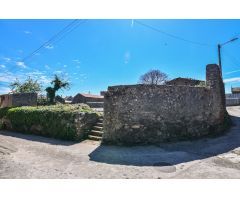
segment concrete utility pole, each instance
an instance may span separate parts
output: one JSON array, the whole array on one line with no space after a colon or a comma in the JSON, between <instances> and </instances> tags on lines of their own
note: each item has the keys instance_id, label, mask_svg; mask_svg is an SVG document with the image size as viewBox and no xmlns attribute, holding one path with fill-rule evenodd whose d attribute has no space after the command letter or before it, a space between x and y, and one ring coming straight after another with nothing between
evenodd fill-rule
<instances>
[{"instance_id":1,"label":"concrete utility pole","mask_svg":"<svg viewBox=\"0 0 240 200\"><path fill-rule=\"evenodd\" d=\"M222 76L222 69L221 54L221 47L222 47L228 43L235 41L239 38L237 37L234 38L222 44L218 44L218 54L219 66L221 73Z\"/></svg>"}]
</instances>

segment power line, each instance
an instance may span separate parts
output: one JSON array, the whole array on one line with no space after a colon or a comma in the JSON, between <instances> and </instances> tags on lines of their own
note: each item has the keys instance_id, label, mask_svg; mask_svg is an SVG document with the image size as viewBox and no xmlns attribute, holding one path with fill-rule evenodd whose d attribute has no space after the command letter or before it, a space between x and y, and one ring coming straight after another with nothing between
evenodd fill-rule
<instances>
[{"instance_id":1,"label":"power line","mask_svg":"<svg viewBox=\"0 0 240 200\"><path fill-rule=\"evenodd\" d=\"M82 24L87 22L89 20L86 19L81 22L82 23L79 22L71 27L71 29L70 27L68 31L67 29L67 32L62 35L62 36L52 43L53 44L55 44L63 39L69 34L75 30L77 27L78 29L78 26Z\"/></svg>"},{"instance_id":2,"label":"power line","mask_svg":"<svg viewBox=\"0 0 240 200\"><path fill-rule=\"evenodd\" d=\"M81 22L78 19L74 20L58 32L51 37L50 39L45 42L39 47L27 56L20 61L25 62L28 60L38 53L41 49L46 47L46 46L51 44L51 45L55 44L64 38L73 31L81 24L85 23L88 20L86 19L81 21ZM13 67L7 70L10 71L16 67L16 65L13 65ZM7 72L5 73L11 75L9 74L11 73ZM0 77L4 77L4 75L0 76Z\"/></svg>"},{"instance_id":3,"label":"power line","mask_svg":"<svg viewBox=\"0 0 240 200\"><path fill-rule=\"evenodd\" d=\"M58 37L63 34L76 23L77 23L78 20L76 20L78 19L74 20L65 27L59 31L59 32L55 34L48 40L41 45L39 46L41 47L39 47L27 56L21 60L24 62L32 57L43 48L44 48L48 45L49 45Z\"/></svg>"},{"instance_id":4,"label":"power line","mask_svg":"<svg viewBox=\"0 0 240 200\"><path fill-rule=\"evenodd\" d=\"M138 20L135 20L133 21L143 26L155 31L160 33L163 34L164 34L175 39L190 43L197 45L206 46L215 46L215 45L204 43L193 41L189 40L173 34L167 32L159 29L157 28L142 22Z\"/></svg>"},{"instance_id":5,"label":"power line","mask_svg":"<svg viewBox=\"0 0 240 200\"><path fill-rule=\"evenodd\" d=\"M238 67L240 67L240 63L238 59L237 59L233 56L229 54L225 49L224 52L226 56L227 54L227 56L232 63Z\"/></svg>"}]
</instances>

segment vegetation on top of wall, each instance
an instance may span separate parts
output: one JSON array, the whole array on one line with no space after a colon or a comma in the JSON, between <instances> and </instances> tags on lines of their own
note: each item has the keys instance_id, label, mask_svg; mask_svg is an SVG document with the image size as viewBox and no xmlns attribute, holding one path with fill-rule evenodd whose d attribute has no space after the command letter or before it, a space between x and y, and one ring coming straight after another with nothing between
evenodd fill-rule
<instances>
[{"instance_id":1,"label":"vegetation on top of wall","mask_svg":"<svg viewBox=\"0 0 240 200\"><path fill-rule=\"evenodd\" d=\"M206 86L206 81L200 81L199 84L195 85L195 87L206 87L207 85Z\"/></svg>"},{"instance_id":2,"label":"vegetation on top of wall","mask_svg":"<svg viewBox=\"0 0 240 200\"><path fill-rule=\"evenodd\" d=\"M32 133L51 137L58 138L66 140L79 140L77 130L75 123L75 119L76 114L83 113L82 117L87 116L95 118L97 117L98 113L94 112L88 105L82 104L69 105L57 104L58 105L44 106L38 106L34 107L28 106L8 108L0 108L0 117L3 125L8 129L17 131L25 133Z\"/></svg>"}]
</instances>

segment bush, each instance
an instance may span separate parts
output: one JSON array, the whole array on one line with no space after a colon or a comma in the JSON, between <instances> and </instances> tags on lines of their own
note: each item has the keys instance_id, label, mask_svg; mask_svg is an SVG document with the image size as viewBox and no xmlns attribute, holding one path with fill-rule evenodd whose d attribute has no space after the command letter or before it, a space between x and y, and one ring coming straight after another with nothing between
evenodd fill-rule
<instances>
[{"instance_id":1,"label":"bush","mask_svg":"<svg viewBox=\"0 0 240 200\"><path fill-rule=\"evenodd\" d=\"M32 133L46 136L68 140L77 140L82 139L85 134L84 132L88 130L97 120L99 113L94 112L90 107L84 104L68 105L59 104L59 105L33 107L29 106L22 107L8 108L4 108L0 109L0 116L3 122L6 121L11 124L5 125L8 129L26 133ZM81 127L79 130L79 122Z\"/></svg>"}]
</instances>

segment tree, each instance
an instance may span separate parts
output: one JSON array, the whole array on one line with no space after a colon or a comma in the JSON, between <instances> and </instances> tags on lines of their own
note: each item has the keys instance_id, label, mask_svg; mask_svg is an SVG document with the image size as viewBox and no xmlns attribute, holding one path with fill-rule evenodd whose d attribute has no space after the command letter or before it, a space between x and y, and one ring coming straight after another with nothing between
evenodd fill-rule
<instances>
[{"instance_id":1,"label":"tree","mask_svg":"<svg viewBox=\"0 0 240 200\"><path fill-rule=\"evenodd\" d=\"M42 88L40 82L39 84L38 80L34 80L30 77L28 77L25 81L21 82L17 79L13 82L11 83L9 87L11 88L11 92L14 93L37 93L41 92Z\"/></svg>"},{"instance_id":2,"label":"tree","mask_svg":"<svg viewBox=\"0 0 240 200\"><path fill-rule=\"evenodd\" d=\"M160 85L165 83L168 78L167 74L164 73L159 70L151 70L141 76L139 80L140 83L143 84Z\"/></svg>"},{"instance_id":3,"label":"tree","mask_svg":"<svg viewBox=\"0 0 240 200\"><path fill-rule=\"evenodd\" d=\"M56 75L55 74L54 80L50 83L54 86L52 87L48 87L45 89L47 93L47 99L48 99L50 103L54 103L55 98L56 94L56 92L60 89L68 89L69 87L69 82L66 81L62 79Z\"/></svg>"}]
</instances>

